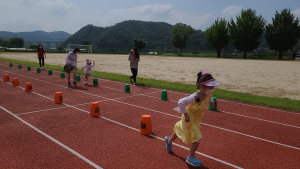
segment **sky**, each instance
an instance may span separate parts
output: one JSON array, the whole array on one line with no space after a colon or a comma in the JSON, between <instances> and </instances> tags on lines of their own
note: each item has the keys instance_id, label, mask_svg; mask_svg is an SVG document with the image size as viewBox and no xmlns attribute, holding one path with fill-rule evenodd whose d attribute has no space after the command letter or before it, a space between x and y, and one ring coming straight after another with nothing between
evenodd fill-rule
<instances>
[{"instance_id":1,"label":"sky","mask_svg":"<svg viewBox=\"0 0 300 169\"><path fill-rule=\"evenodd\" d=\"M174 25L180 22L191 26L197 30L205 30L218 18L224 18L228 20L235 18L241 14L241 10L250 8L256 11L256 15L261 15L269 24L277 11L279 12L285 8L291 9L292 13L300 19L300 0L210 0L12 0L0 0L0 31L19 32L28 32L40 30L48 32L59 31L64 31L73 34L88 24L100 27L107 27L126 20L137 20L146 21L165 22Z\"/></svg>"}]
</instances>

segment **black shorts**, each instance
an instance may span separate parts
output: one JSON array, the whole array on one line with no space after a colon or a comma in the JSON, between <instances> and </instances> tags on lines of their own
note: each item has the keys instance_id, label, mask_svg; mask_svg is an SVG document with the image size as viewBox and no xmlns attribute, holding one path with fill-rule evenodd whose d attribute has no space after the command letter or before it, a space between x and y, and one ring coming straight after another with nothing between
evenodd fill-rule
<instances>
[{"instance_id":1,"label":"black shorts","mask_svg":"<svg viewBox=\"0 0 300 169\"><path fill-rule=\"evenodd\" d=\"M66 73L72 73L70 72L76 69L75 66L67 65L66 66L65 64L64 69Z\"/></svg>"}]
</instances>

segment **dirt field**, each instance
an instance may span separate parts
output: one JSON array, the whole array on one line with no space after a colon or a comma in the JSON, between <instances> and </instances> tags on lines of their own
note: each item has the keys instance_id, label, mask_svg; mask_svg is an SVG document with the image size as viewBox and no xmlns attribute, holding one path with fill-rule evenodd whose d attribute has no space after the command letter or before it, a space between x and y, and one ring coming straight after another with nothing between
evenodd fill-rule
<instances>
[{"instance_id":1,"label":"dirt field","mask_svg":"<svg viewBox=\"0 0 300 169\"><path fill-rule=\"evenodd\" d=\"M148 56L143 56L142 54L139 64L138 77L152 78L160 80L190 84L195 84L198 71L209 70L213 77L224 84L218 88L257 95L294 99L296 100L300 100L300 62L294 61L277 61L255 60L229 59L191 58L170 57ZM78 56L78 67L85 66L85 59L90 59L95 60L96 64L94 69L99 71L119 74L130 75L131 73L129 66L128 55L81 54L80 54ZM36 54L32 53L0 53L0 57L27 61L38 62ZM65 62L66 54L52 54L48 53L44 63L48 64L64 66Z\"/></svg>"}]
</instances>

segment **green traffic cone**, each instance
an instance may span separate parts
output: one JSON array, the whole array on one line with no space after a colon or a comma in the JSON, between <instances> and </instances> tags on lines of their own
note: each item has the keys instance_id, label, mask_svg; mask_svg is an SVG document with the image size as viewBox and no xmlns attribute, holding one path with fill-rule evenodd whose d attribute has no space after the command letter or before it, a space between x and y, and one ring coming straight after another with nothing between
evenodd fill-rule
<instances>
[{"instance_id":1,"label":"green traffic cone","mask_svg":"<svg viewBox=\"0 0 300 169\"><path fill-rule=\"evenodd\" d=\"M52 70L50 68L48 71L48 75L52 75Z\"/></svg>"},{"instance_id":2,"label":"green traffic cone","mask_svg":"<svg viewBox=\"0 0 300 169\"><path fill-rule=\"evenodd\" d=\"M162 90L161 95L161 100L163 100L167 101L168 99L167 94L167 90Z\"/></svg>"},{"instance_id":3,"label":"green traffic cone","mask_svg":"<svg viewBox=\"0 0 300 169\"><path fill-rule=\"evenodd\" d=\"M212 97L214 101L215 105L215 107L211 107L209 103L208 107L208 110L215 111L217 111L217 98L216 97Z\"/></svg>"},{"instance_id":4,"label":"green traffic cone","mask_svg":"<svg viewBox=\"0 0 300 169\"><path fill-rule=\"evenodd\" d=\"M79 82L80 80L80 75L76 75L76 81Z\"/></svg>"},{"instance_id":5,"label":"green traffic cone","mask_svg":"<svg viewBox=\"0 0 300 169\"><path fill-rule=\"evenodd\" d=\"M129 84L125 84L125 87L124 92L126 93L130 93L130 85Z\"/></svg>"},{"instance_id":6,"label":"green traffic cone","mask_svg":"<svg viewBox=\"0 0 300 169\"><path fill-rule=\"evenodd\" d=\"M13 67L13 64L11 63L10 62L9 67Z\"/></svg>"},{"instance_id":7,"label":"green traffic cone","mask_svg":"<svg viewBox=\"0 0 300 169\"><path fill-rule=\"evenodd\" d=\"M39 68L37 68L37 73L41 73L41 69Z\"/></svg>"},{"instance_id":8,"label":"green traffic cone","mask_svg":"<svg viewBox=\"0 0 300 169\"><path fill-rule=\"evenodd\" d=\"M31 67L29 66L27 66L27 71L31 71Z\"/></svg>"},{"instance_id":9,"label":"green traffic cone","mask_svg":"<svg viewBox=\"0 0 300 169\"><path fill-rule=\"evenodd\" d=\"M61 78L65 78L65 72L61 72Z\"/></svg>"},{"instance_id":10,"label":"green traffic cone","mask_svg":"<svg viewBox=\"0 0 300 169\"><path fill-rule=\"evenodd\" d=\"M95 78L93 80L93 85L96 86L98 85L98 80L99 79Z\"/></svg>"},{"instance_id":11,"label":"green traffic cone","mask_svg":"<svg viewBox=\"0 0 300 169\"><path fill-rule=\"evenodd\" d=\"M22 65L18 65L18 69L22 69Z\"/></svg>"}]
</instances>

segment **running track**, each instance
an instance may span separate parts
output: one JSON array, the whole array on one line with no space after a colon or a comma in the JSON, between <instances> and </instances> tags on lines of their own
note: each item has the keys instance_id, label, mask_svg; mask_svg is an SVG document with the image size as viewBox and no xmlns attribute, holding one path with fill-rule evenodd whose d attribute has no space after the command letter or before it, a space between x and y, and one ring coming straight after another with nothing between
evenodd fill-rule
<instances>
[{"instance_id":1,"label":"running track","mask_svg":"<svg viewBox=\"0 0 300 169\"><path fill-rule=\"evenodd\" d=\"M124 93L125 83L111 81L99 78L99 86L85 86L79 82L77 87L67 88L67 79L61 79L59 71L53 71L53 75L47 75L47 70L42 70L42 73L36 73L36 68L32 67L32 71L27 71L24 64L22 69L17 69L17 64L10 68L8 62L0 62L0 148L0 160L1 168L145 168L194 168L185 163L189 150L179 139L174 142L172 154L167 153L163 139L167 135L171 136L174 125L180 118L180 114L172 110L176 106L179 99L190 94L168 91L168 101L160 100L161 89L143 87L131 85L131 93ZM300 113L231 101L218 98L218 112L206 110L201 127L204 138L197 151L196 157L204 164L203 169L222 168L300 168ZM142 114L151 114L153 135L145 136L138 134ZM99 102L101 117L89 117L90 102ZM55 92L62 92L65 104L54 104L54 98ZM33 86L33 92L24 92L25 82L31 82ZM20 83L19 87L13 87L11 83L13 78L18 78ZM3 82L3 74L9 74L10 82Z\"/></svg>"}]
</instances>

